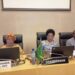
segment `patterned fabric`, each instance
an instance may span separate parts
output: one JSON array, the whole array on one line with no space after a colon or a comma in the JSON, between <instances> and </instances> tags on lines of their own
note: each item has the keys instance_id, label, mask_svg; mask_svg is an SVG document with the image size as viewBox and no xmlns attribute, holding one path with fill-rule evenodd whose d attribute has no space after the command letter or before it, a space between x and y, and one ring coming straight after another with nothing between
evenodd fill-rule
<instances>
[{"instance_id":1,"label":"patterned fabric","mask_svg":"<svg viewBox=\"0 0 75 75\"><path fill-rule=\"evenodd\" d=\"M51 52L53 47L57 47L58 46L56 42L55 41L49 42L46 40L47 41L42 41L42 50L46 50Z\"/></svg>"}]
</instances>

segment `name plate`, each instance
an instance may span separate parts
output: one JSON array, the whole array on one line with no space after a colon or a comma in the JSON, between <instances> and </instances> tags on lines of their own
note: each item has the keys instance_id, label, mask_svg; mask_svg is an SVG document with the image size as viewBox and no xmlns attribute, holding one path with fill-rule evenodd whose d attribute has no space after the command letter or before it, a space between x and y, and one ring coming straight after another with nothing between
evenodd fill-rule
<instances>
[{"instance_id":1,"label":"name plate","mask_svg":"<svg viewBox=\"0 0 75 75\"><path fill-rule=\"evenodd\" d=\"M50 65L51 64L59 64L68 63L69 61L68 62L68 57L64 57L66 56L62 57L56 57L50 58L43 60L42 64Z\"/></svg>"},{"instance_id":2,"label":"name plate","mask_svg":"<svg viewBox=\"0 0 75 75\"><path fill-rule=\"evenodd\" d=\"M11 60L0 60L0 68L11 68Z\"/></svg>"}]
</instances>

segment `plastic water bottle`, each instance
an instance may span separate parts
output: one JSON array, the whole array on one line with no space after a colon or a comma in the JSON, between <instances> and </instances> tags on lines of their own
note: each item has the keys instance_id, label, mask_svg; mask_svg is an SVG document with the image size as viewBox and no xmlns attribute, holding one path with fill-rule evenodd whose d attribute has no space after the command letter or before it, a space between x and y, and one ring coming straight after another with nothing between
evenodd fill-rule
<instances>
[{"instance_id":1,"label":"plastic water bottle","mask_svg":"<svg viewBox=\"0 0 75 75\"><path fill-rule=\"evenodd\" d=\"M32 50L32 55L31 53L32 60L32 64L35 64L36 58L35 54L35 50L33 48Z\"/></svg>"}]
</instances>

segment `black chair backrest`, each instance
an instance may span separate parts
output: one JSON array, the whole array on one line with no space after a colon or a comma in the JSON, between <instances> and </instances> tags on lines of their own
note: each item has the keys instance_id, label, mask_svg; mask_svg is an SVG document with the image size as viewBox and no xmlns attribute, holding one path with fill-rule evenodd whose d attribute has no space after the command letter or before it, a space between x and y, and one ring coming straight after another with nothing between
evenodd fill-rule
<instances>
[{"instance_id":1,"label":"black chair backrest","mask_svg":"<svg viewBox=\"0 0 75 75\"><path fill-rule=\"evenodd\" d=\"M59 42L60 46L66 46L66 41L71 38L73 37L72 32L60 32L59 35Z\"/></svg>"},{"instance_id":2,"label":"black chair backrest","mask_svg":"<svg viewBox=\"0 0 75 75\"><path fill-rule=\"evenodd\" d=\"M13 43L19 44L23 49L23 39L22 34L15 34L16 38L15 42ZM8 35L3 35L3 43L6 44L6 36Z\"/></svg>"},{"instance_id":3,"label":"black chair backrest","mask_svg":"<svg viewBox=\"0 0 75 75\"><path fill-rule=\"evenodd\" d=\"M44 32L37 32L37 48L40 43L40 38L42 40L46 40L46 33Z\"/></svg>"}]
</instances>

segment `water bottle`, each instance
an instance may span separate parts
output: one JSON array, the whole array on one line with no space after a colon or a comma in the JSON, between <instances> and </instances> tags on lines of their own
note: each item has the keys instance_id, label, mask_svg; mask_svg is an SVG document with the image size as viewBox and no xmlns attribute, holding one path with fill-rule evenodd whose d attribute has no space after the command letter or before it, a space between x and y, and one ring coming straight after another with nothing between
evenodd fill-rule
<instances>
[{"instance_id":1,"label":"water bottle","mask_svg":"<svg viewBox=\"0 0 75 75\"><path fill-rule=\"evenodd\" d=\"M32 64L35 64L36 58L35 54L35 50L33 48L32 50L32 55L31 53L32 60Z\"/></svg>"}]
</instances>

